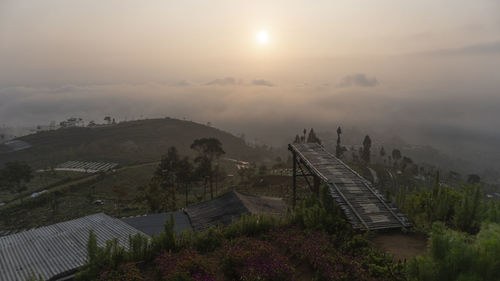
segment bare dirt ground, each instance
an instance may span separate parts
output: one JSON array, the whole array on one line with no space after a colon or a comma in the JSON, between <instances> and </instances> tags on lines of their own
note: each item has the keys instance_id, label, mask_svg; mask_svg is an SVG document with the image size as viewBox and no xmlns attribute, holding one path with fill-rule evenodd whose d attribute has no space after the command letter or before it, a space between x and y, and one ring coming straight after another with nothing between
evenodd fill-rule
<instances>
[{"instance_id":1,"label":"bare dirt ground","mask_svg":"<svg viewBox=\"0 0 500 281\"><path fill-rule=\"evenodd\" d=\"M427 246L427 238L425 235L418 233L382 233L368 239L373 243L375 247L383 251L394 255L395 261L402 260L400 261L408 260L418 255L425 253Z\"/></svg>"}]
</instances>

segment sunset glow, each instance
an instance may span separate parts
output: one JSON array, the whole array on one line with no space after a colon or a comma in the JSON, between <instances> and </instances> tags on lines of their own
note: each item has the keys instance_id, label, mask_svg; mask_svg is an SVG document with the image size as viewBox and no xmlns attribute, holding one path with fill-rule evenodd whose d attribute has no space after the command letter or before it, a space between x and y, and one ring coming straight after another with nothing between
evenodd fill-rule
<instances>
[{"instance_id":1,"label":"sunset glow","mask_svg":"<svg viewBox=\"0 0 500 281\"><path fill-rule=\"evenodd\" d=\"M258 42L260 45L264 45L268 44L269 40L269 34L267 30L262 30L258 32L256 38Z\"/></svg>"}]
</instances>

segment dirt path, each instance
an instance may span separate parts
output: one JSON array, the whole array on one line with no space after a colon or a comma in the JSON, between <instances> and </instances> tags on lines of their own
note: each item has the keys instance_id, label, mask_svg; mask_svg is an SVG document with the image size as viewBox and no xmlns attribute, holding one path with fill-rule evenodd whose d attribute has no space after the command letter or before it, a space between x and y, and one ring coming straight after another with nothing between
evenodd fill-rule
<instances>
[{"instance_id":1,"label":"dirt path","mask_svg":"<svg viewBox=\"0 0 500 281\"><path fill-rule=\"evenodd\" d=\"M394 258L396 261L401 260L408 260L418 255L425 253L427 246L427 239L426 235L413 233L408 234L398 233L388 233L386 234L379 234L373 238L368 239L373 243L375 247L383 251L394 255Z\"/></svg>"}]
</instances>

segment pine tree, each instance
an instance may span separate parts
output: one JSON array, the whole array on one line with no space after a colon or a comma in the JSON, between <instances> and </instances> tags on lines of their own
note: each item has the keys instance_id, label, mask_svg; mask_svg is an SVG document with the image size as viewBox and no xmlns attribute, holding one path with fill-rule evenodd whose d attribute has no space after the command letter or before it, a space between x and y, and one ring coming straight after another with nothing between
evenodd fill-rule
<instances>
[{"instance_id":1,"label":"pine tree","mask_svg":"<svg viewBox=\"0 0 500 281\"><path fill-rule=\"evenodd\" d=\"M316 135L313 128L312 127L307 138L307 143L316 143L321 144L321 141Z\"/></svg>"},{"instance_id":2,"label":"pine tree","mask_svg":"<svg viewBox=\"0 0 500 281\"><path fill-rule=\"evenodd\" d=\"M370 161L370 150L372 142L371 141L370 137L367 135L366 135L363 142L362 159L367 163L371 162Z\"/></svg>"},{"instance_id":3,"label":"pine tree","mask_svg":"<svg viewBox=\"0 0 500 281\"><path fill-rule=\"evenodd\" d=\"M336 152L336 156L337 158L341 158L343 155L344 149L345 148L341 147L341 137L342 131L340 125L337 130L337 136Z\"/></svg>"}]
</instances>

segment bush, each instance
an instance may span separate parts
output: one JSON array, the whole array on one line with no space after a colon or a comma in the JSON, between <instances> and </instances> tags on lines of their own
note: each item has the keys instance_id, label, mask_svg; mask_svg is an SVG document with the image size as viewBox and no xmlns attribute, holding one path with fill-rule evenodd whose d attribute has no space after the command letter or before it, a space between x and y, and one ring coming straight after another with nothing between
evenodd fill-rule
<instances>
[{"instance_id":1,"label":"bush","mask_svg":"<svg viewBox=\"0 0 500 281\"><path fill-rule=\"evenodd\" d=\"M499 223L500 225L500 201L492 200L484 204L482 208L483 212L482 217L483 215L484 219L490 222Z\"/></svg>"},{"instance_id":2,"label":"bush","mask_svg":"<svg viewBox=\"0 0 500 281\"><path fill-rule=\"evenodd\" d=\"M240 238L225 246L224 257L222 261L222 267L224 274L228 279L233 280L253 281L254 280L285 281L292 279L293 270L287 257L280 254L278 249L273 246L268 242L246 237Z\"/></svg>"},{"instance_id":3,"label":"bush","mask_svg":"<svg viewBox=\"0 0 500 281\"><path fill-rule=\"evenodd\" d=\"M125 281L123 280L130 281L141 281L145 280L141 275L139 270L134 263L127 263L121 265L115 269L102 271L97 281Z\"/></svg>"},{"instance_id":4,"label":"bush","mask_svg":"<svg viewBox=\"0 0 500 281\"><path fill-rule=\"evenodd\" d=\"M186 280L193 281L207 281L214 280L214 274L203 258L195 251L190 249L184 249L178 253L174 253L171 251L165 251L164 249L156 259L156 265L159 273L162 280L171 281L182 281Z\"/></svg>"},{"instance_id":5,"label":"bush","mask_svg":"<svg viewBox=\"0 0 500 281\"><path fill-rule=\"evenodd\" d=\"M302 202L291 215L291 221L306 229L312 230L323 231L340 236L352 234L352 228L345 220L341 212L337 207L332 197L329 193L329 186L322 186L320 190L320 195L319 197L312 195Z\"/></svg>"},{"instance_id":6,"label":"bush","mask_svg":"<svg viewBox=\"0 0 500 281\"><path fill-rule=\"evenodd\" d=\"M174 250L176 247L176 234L174 228L175 222L172 214L170 214L170 220L166 220L164 224L164 231L162 232L157 236L153 236L152 239L152 245L151 245L153 252L158 252L161 250Z\"/></svg>"},{"instance_id":7,"label":"bush","mask_svg":"<svg viewBox=\"0 0 500 281\"><path fill-rule=\"evenodd\" d=\"M447 281L456 280L476 280L480 281L493 280L500 280L498 273L500 266L500 225L492 223L483 225L481 230L475 238L463 233L451 230L446 228L443 223L437 222L432 226L431 245L428 254L415 258L409 263L408 270L411 280Z\"/></svg>"},{"instance_id":8,"label":"bush","mask_svg":"<svg viewBox=\"0 0 500 281\"><path fill-rule=\"evenodd\" d=\"M354 236L346 243L342 245L337 245L332 237L322 231L305 231L296 227L279 228L271 232L271 236L274 243L287 251L290 256L308 262L316 272L316 280L405 280L405 268L401 263L394 264L391 257L371 248L366 240L361 236Z\"/></svg>"},{"instance_id":9,"label":"bush","mask_svg":"<svg viewBox=\"0 0 500 281\"><path fill-rule=\"evenodd\" d=\"M222 244L224 237L221 228L217 227L211 227L207 230L202 232L195 232L194 234L193 243L195 248L202 253L205 253L213 251Z\"/></svg>"},{"instance_id":10,"label":"bush","mask_svg":"<svg viewBox=\"0 0 500 281\"><path fill-rule=\"evenodd\" d=\"M223 232L225 237L230 239L235 237L242 236L254 236L267 231L276 226L279 225L280 221L272 216L266 215L251 215L243 214L239 220L234 222L226 227Z\"/></svg>"},{"instance_id":11,"label":"bush","mask_svg":"<svg viewBox=\"0 0 500 281\"><path fill-rule=\"evenodd\" d=\"M335 248L333 242L326 233L317 231L306 232L297 228L276 229L272 234L273 239L279 246L283 248L292 256L308 262L317 272L317 280L350 280L347 278L352 278L352 280L366 280L366 275L363 269L356 263L347 258L342 257L340 253Z\"/></svg>"},{"instance_id":12,"label":"bush","mask_svg":"<svg viewBox=\"0 0 500 281\"><path fill-rule=\"evenodd\" d=\"M462 186L462 195L461 199L455 206L455 210L454 223L457 229L463 231L471 233L476 233L479 229L480 222L479 213L482 195L479 184L474 186Z\"/></svg>"}]
</instances>

